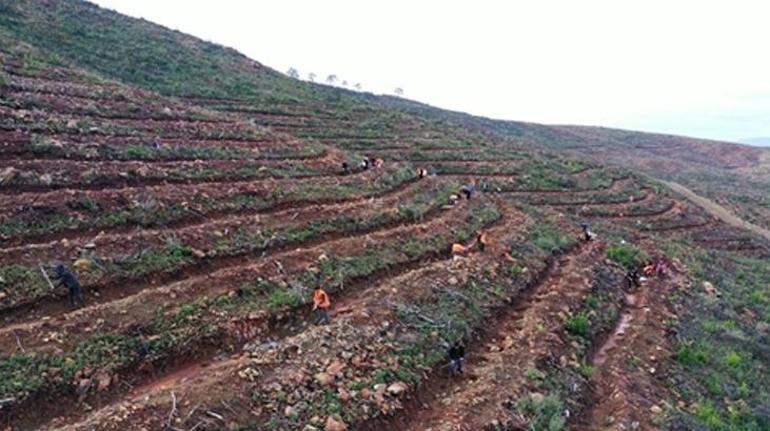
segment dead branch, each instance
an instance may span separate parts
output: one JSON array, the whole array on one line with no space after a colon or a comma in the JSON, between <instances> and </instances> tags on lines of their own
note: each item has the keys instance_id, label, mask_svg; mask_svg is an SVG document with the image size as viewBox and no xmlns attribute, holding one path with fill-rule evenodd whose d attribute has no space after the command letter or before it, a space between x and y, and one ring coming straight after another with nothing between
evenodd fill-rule
<instances>
[{"instance_id":1,"label":"dead branch","mask_svg":"<svg viewBox=\"0 0 770 431\"><path fill-rule=\"evenodd\" d=\"M223 400L221 400L221 404L231 412L237 415L237 413L228 403Z\"/></svg>"},{"instance_id":2,"label":"dead branch","mask_svg":"<svg viewBox=\"0 0 770 431\"><path fill-rule=\"evenodd\" d=\"M17 345L21 352L25 354L25 350L23 346L20 338L16 332L15 329L12 333L16 340Z\"/></svg>"},{"instance_id":3,"label":"dead branch","mask_svg":"<svg viewBox=\"0 0 770 431\"><path fill-rule=\"evenodd\" d=\"M172 406L168 416L168 418L166 422L166 427L170 429L174 416L176 415L177 409L177 402L176 397L174 391L171 391Z\"/></svg>"},{"instance_id":4,"label":"dead branch","mask_svg":"<svg viewBox=\"0 0 770 431\"><path fill-rule=\"evenodd\" d=\"M225 422L224 417L221 415L215 412L209 410L205 412L207 413L206 414L223 422Z\"/></svg>"},{"instance_id":5,"label":"dead branch","mask_svg":"<svg viewBox=\"0 0 770 431\"><path fill-rule=\"evenodd\" d=\"M201 403L197 403L193 408L188 414L185 418L183 422L186 423L192 416L197 410L200 407Z\"/></svg>"}]
</instances>

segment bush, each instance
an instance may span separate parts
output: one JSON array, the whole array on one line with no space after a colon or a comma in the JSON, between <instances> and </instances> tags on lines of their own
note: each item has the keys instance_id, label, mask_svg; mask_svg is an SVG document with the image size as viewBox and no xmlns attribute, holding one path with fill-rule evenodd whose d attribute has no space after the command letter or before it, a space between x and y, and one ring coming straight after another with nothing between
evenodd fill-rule
<instances>
[{"instance_id":1,"label":"bush","mask_svg":"<svg viewBox=\"0 0 770 431\"><path fill-rule=\"evenodd\" d=\"M638 266L643 262L645 257L643 252L634 246L626 243L621 243L608 247L607 252L607 257L611 260L621 265L627 269L630 269Z\"/></svg>"},{"instance_id":2,"label":"bush","mask_svg":"<svg viewBox=\"0 0 770 431\"><path fill-rule=\"evenodd\" d=\"M581 312L569 318L565 323L565 328L567 331L576 335L584 337L588 335L590 330L590 319L587 313Z\"/></svg>"},{"instance_id":3,"label":"bush","mask_svg":"<svg viewBox=\"0 0 770 431\"><path fill-rule=\"evenodd\" d=\"M675 357L677 361L684 365L688 365L690 366L707 363L709 359L708 352L700 345L695 346L691 343L684 343L677 350Z\"/></svg>"},{"instance_id":4,"label":"bush","mask_svg":"<svg viewBox=\"0 0 770 431\"><path fill-rule=\"evenodd\" d=\"M564 416L564 406L560 398L555 395L549 395L544 397L540 396L531 396L518 401L516 405L519 414L525 421L527 426L521 429L537 430L558 431L566 429L566 419Z\"/></svg>"}]
</instances>

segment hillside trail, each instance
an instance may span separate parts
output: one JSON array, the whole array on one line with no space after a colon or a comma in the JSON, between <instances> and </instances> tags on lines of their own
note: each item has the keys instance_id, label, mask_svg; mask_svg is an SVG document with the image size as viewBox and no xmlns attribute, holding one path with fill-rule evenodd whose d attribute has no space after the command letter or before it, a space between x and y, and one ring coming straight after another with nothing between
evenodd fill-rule
<instances>
[{"instance_id":1,"label":"hillside trail","mask_svg":"<svg viewBox=\"0 0 770 431\"><path fill-rule=\"evenodd\" d=\"M91 242L101 251L114 247L124 251L124 247L115 245L130 242L144 243L168 236L184 237L189 232L211 232L224 229L231 225L251 223L269 226L279 222L295 224L317 220L318 218L352 214L363 210L372 211L379 207L394 208L422 190L427 185L440 183L429 179L422 181L409 181L378 193L365 196L357 196L343 201L331 199L327 202L312 202L308 204L299 204L293 207L275 209L263 208L247 211L237 211L199 218L195 221L178 225L174 224L157 228L133 229L115 232L109 229L79 234L76 232L64 239L38 242L28 241L21 245L0 248L0 262L24 260L35 261L51 258L52 249L60 255L78 256L79 250Z\"/></svg>"},{"instance_id":2,"label":"hillside trail","mask_svg":"<svg viewBox=\"0 0 770 431\"><path fill-rule=\"evenodd\" d=\"M657 179L655 179L668 187L675 192L684 196L689 200L702 208L710 214L729 225L734 227L746 229L765 238L770 241L770 230L751 223L740 218L724 207L713 201L697 194L688 188L676 182Z\"/></svg>"},{"instance_id":3,"label":"hillside trail","mask_svg":"<svg viewBox=\"0 0 770 431\"><path fill-rule=\"evenodd\" d=\"M677 318L669 308L666 298L675 290L683 288L685 281L679 271L673 270L665 277L654 277L644 282L640 288L625 292L625 303L618 322L614 330L592 357L592 364L597 371L592 378L593 394L588 410L572 428L579 431L648 429L657 429L666 407L666 403L670 396L665 390L666 363L673 353L667 334L666 322Z\"/></svg>"},{"instance_id":4,"label":"hillside trail","mask_svg":"<svg viewBox=\"0 0 770 431\"><path fill-rule=\"evenodd\" d=\"M536 360L548 354L553 346L568 343L556 334L562 332L563 316L570 311L569 304L581 301L592 285L594 268L600 262L604 243L598 242L583 243L564 255L557 257L541 282L529 289L519 301L491 323L495 327L482 339L472 343L466 351L466 374L456 378L444 377L432 393L421 394L422 407L403 417L395 417L391 423L378 429L452 431L474 431L482 429L494 421L508 416L504 403L527 383L526 370L536 368Z\"/></svg>"}]
</instances>

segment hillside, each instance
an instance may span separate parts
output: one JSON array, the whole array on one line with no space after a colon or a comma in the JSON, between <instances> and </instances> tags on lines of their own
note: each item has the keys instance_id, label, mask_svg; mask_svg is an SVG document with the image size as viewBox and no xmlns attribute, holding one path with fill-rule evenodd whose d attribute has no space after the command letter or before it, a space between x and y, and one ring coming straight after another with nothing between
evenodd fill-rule
<instances>
[{"instance_id":1,"label":"hillside","mask_svg":"<svg viewBox=\"0 0 770 431\"><path fill-rule=\"evenodd\" d=\"M147 429L451 430L460 429L675 429L762 430L770 428L770 379L767 343L770 338L770 241L695 204L690 192L681 195L654 179L672 179L714 199L723 195L729 209L762 225L768 160L763 150L636 132L498 121L442 110L403 99L364 94L293 80L227 48L74 0L0 1L0 320L0 423L9 429L104 430ZM50 284L57 263L71 267L83 286L84 306L70 306L67 289ZM452 377L447 373L446 348L459 339L467 344L466 374ZM319 284L331 295L330 324L314 326L310 303ZM636 286L625 277L651 261L667 268ZM449 199L475 179L478 191L452 205ZM599 238L583 242L580 224L589 221ZM360 169L363 156L383 159L384 167ZM728 200L744 194L757 207ZM477 241L482 231L489 240L483 249Z\"/></svg>"}]
</instances>

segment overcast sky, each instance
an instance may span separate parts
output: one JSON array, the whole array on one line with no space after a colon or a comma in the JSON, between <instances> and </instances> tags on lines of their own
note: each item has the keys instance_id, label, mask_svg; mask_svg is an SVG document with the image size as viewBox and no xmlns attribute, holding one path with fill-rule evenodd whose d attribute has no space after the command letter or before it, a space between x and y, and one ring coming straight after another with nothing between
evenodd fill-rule
<instances>
[{"instance_id":1,"label":"overcast sky","mask_svg":"<svg viewBox=\"0 0 770 431\"><path fill-rule=\"evenodd\" d=\"M96 0L98 4L237 49L252 58L282 72L293 66L305 77L311 71L323 78L332 72L351 84L360 82L365 90L389 94L401 86L407 97L441 107L496 118L556 124L599 125L730 140L770 135L770 2L733 0L715 1L534 0L530 1L438 1L392 0L385 2L346 1L236 0Z\"/></svg>"}]
</instances>

